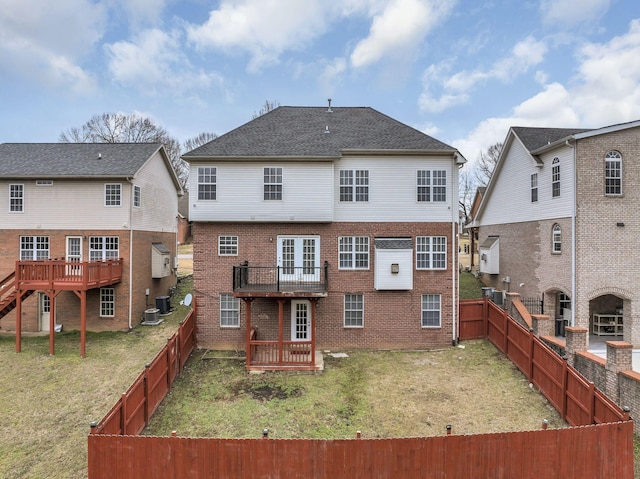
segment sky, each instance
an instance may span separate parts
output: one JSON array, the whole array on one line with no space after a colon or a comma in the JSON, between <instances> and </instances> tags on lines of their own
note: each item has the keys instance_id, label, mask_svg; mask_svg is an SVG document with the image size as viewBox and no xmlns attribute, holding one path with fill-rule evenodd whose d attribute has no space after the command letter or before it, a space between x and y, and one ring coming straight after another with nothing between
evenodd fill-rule
<instances>
[{"instance_id":1,"label":"sky","mask_svg":"<svg viewBox=\"0 0 640 479\"><path fill-rule=\"evenodd\" d=\"M0 0L0 142L58 142L61 132L84 125L92 116L104 113L138 114L149 118L181 142L205 132L223 134L250 120L267 101L285 106L325 106L329 97L333 106L369 106L457 148L471 164L491 145L505 139L509 126L570 127L594 128L640 119L640 0L53 0Z\"/></svg>"}]
</instances>

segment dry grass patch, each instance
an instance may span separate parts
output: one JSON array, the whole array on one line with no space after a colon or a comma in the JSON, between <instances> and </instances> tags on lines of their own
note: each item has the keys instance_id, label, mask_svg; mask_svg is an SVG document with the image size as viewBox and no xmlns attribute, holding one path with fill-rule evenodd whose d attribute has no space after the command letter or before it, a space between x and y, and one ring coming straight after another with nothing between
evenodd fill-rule
<instances>
[{"instance_id":1,"label":"dry grass patch","mask_svg":"<svg viewBox=\"0 0 640 479\"><path fill-rule=\"evenodd\" d=\"M566 427L558 413L541 395L531 388L521 373L487 341L465 342L465 348L450 348L442 351L392 352L354 351L346 358L325 357L325 372L315 374L285 372L247 375L242 362L228 359L201 360L199 354L192 359L144 433L152 435L168 435L174 430L185 436L231 437L259 437L263 428L268 428L274 438L352 438L359 429L365 437L433 436L445 434L447 424L452 424L454 434L464 434L539 429L543 419L547 419L552 427Z\"/></svg>"}]
</instances>

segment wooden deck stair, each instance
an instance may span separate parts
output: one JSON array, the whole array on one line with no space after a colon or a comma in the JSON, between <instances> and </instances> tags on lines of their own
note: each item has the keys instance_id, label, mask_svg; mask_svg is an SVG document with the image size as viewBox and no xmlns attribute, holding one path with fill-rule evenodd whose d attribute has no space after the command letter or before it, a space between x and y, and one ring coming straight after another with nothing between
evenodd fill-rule
<instances>
[{"instance_id":1,"label":"wooden deck stair","mask_svg":"<svg viewBox=\"0 0 640 479\"><path fill-rule=\"evenodd\" d=\"M0 319L5 316L14 309L15 309L17 301L17 291L15 288L15 271L0 281ZM21 299L23 300L33 294L34 290L26 290L28 291L23 291Z\"/></svg>"}]
</instances>

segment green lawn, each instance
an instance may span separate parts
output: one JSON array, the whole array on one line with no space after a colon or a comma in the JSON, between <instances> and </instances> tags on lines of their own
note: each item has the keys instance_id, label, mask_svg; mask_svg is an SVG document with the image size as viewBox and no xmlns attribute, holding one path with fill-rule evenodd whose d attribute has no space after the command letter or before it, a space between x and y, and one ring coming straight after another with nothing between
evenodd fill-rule
<instances>
[{"instance_id":1,"label":"green lawn","mask_svg":"<svg viewBox=\"0 0 640 479\"><path fill-rule=\"evenodd\" d=\"M482 290L480 289L484 286L472 273L462 272L459 277L459 296L461 300L468 299L473 299L482 298Z\"/></svg>"}]
</instances>

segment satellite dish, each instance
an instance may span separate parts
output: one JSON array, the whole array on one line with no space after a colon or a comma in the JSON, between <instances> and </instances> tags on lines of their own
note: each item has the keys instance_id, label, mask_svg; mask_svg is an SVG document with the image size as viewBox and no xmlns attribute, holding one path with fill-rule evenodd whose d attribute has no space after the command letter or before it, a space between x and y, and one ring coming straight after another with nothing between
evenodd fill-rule
<instances>
[{"instance_id":1,"label":"satellite dish","mask_svg":"<svg viewBox=\"0 0 640 479\"><path fill-rule=\"evenodd\" d=\"M185 306L190 306L192 302L192 293L191 295L190 293L186 295L183 302Z\"/></svg>"}]
</instances>

